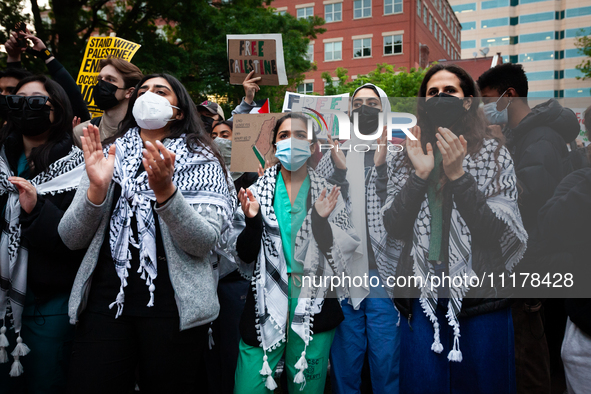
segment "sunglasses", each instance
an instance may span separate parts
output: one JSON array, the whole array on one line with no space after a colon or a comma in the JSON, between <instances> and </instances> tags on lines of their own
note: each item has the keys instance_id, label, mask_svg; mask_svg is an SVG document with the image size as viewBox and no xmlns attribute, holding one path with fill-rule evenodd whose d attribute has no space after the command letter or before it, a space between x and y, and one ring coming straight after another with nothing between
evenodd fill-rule
<instances>
[{"instance_id":1,"label":"sunglasses","mask_svg":"<svg viewBox=\"0 0 591 394\"><path fill-rule=\"evenodd\" d=\"M11 95L6 96L7 105L10 110L21 110L26 102L30 110L39 110L43 109L47 102L51 101L48 96L29 96Z\"/></svg>"}]
</instances>

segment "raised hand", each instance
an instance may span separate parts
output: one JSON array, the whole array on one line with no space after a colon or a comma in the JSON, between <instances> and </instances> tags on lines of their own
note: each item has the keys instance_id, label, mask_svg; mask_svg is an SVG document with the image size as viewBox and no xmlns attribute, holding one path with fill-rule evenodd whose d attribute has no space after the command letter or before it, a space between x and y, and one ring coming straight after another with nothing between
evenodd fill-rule
<instances>
[{"instance_id":1,"label":"raised hand","mask_svg":"<svg viewBox=\"0 0 591 394\"><path fill-rule=\"evenodd\" d=\"M241 188L238 194L238 198L240 202L242 209L244 213L247 218L253 218L259 213L260 205L248 187L247 189Z\"/></svg>"},{"instance_id":2,"label":"raised hand","mask_svg":"<svg viewBox=\"0 0 591 394\"><path fill-rule=\"evenodd\" d=\"M382 135L377 140L378 147L374 155L374 165L377 167L385 163L386 162L387 148L387 126L384 126Z\"/></svg>"},{"instance_id":3,"label":"raised hand","mask_svg":"<svg viewBox=\"0 0 591 394\"><path fill-rule=\"evenodd\" d=\"M172 196L176 189L172 179L174 171L175 154L167 149L160 141L156 141L155 145L146 140L142 161L145 169L148 174L148 180L150 188L154 191L158 203L162 203Z\"/></svg>"},{"instance_id":4,"label":"raised hand","mask_svg":"<svg viewBox=\"0 0 591 394\"><path fill-rule=\"evenodd\" d=\"M254 100L255 94L261 89L257 82L261 80L261 77L257 77L253 78L254 70L250 72L242 83L245 91L245 102L251 105Z\"/></svg>"},{"instance_id":5,"label":"raised hand","mask_svg":"<svg viewBox=\"0 0 591 394\"><path fill-rule=\"evenodd\" d=\"M315 208L319 215L324 218L328 217L334 209L338 200L340 193L340 187L334 185L327 197L327 190L328 189L324 188L315 203Z\"/></svg>"},{"instance_id":6,"label":"raised hand","mask_svg":"<svg viewBox=\"0 0 591 394\"><path fill-rule=\"evenodd\" d=\"M463 161L467 153L467 142L463 136L458 137L447 128L439 127L439 133L435 134L438 140L437 145L441 152L444 172L449 179L453 181L461 177L465 172L463 168Z\"/></svg>"},{"instance_id":7,"label":"raised hand","mask_svg":"<svg viewBox=\"0 0 591 394\"><path fill-rule=\"evenodd\" d=\"M417 140L411 140L410 138L406 138L406 145L407 153L415 169L416 175L425 180L429 177L430 173L434 167L434 158L432 145L427 142L426 148L427 152L425 153L421 145L421 131L419 126L413 126L410 130Z\"/></svg>"},{"instance_id":8,"label":"raised hand","mask_svg":"<svg viewBox=\"0 0 591 394\"><path fill-rule=\"evenodd\" d=\"M81 122L81 119L79 117L75 116L74 115L72 122L72 128L74 128L78 126Z\"/></svg>"},{"instance_id":9,"label":"raised hand","mask_svg":"<svg viewBox=\"0 0 591 394\"><path fill-rule=\"evenodd\" d=\"M265 160L265 167L263 168L259 161L257 172L259 177L262 177L264 174L265 170L272 166L271 165L269 161L270 160Z\"/></svg>"},{"instance_id":10,"label":"raised hand","mask_svg":"<svg viewBox=\"0 0 591 394\"><path fill-rule=\"evenodd\" d=\"M108 157L104 156L101 142L99 129L93 125L83 128L83 135L81 139L86 167L86 171L90 182L90 185L87 193L88 199L94 204L99 205L105 200L109 185L113 177L116 147L113 143L108 150Z\"/></svg>"},{"instance_id":11,"label":"raised hand","mask_svg":"<svg viewBox=\"0 0 591 394\"><path fill-rule=\"evenodd\" d=\"M23 178L19 177L9 177L8 179L11 183L17 187L19 194L19 200L21 207L25 212L29 214L34 208L37 202L37 193L36 189L30 182Z\"/></svg>"},{"instance_id":12,"label":"raised hand","mask_svg":"<svg viewBox=\"0 0 591 394\"><path fill-rule=\"evenodd\" d=\"M329 144L333 146L331 150L331 156L333 160L335 166L340 169L345 170L347 169L346 161L346 157L343 152L342 149L337 149L338 146L339 148L339 143L333 141L332 137L328 134L327 140Z\"/></svg>"}]
</instances>

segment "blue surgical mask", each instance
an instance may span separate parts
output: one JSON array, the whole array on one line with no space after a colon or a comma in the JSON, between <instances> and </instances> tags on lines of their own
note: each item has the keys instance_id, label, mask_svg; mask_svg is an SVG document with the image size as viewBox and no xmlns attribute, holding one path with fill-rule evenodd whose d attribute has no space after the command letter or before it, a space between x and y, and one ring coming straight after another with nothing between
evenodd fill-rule
<instances>
[{"instance_id":1,"label":"blue surgical mask","mask_svg":"<svg viewBox=\"0 0 591 394\"><path fill-rule=\"evenodd\" d=\"M275 156L288 171L296 171L303 166L311 155L310 146L309 142L306 140L302 140L290 138L276 143L276 149Z\"/></svg>"},{"instance_id":2,"label":"blue surgical mask","mask_svg":"<svg viewBox=\"0 0 591 394\"><path fill-rule=\"evenodd\" d=\"M495 101L484 105L483 108L486 117L490 124L497 125L508 124L508 108L511 103L511 100L502 111L497 111L497 105L498 101L502 98L506 91Z\"/></svg>"}]
</instances>

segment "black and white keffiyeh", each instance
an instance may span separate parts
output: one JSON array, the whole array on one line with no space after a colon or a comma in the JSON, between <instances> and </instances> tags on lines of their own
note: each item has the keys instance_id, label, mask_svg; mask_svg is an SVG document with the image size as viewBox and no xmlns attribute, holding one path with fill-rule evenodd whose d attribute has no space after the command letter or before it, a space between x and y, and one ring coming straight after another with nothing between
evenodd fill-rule
<instances>
[{"instance_id":1,"label":"black and white keffiyeh","mask_svg":"<svg viewBox=\"0 0 591 394\"><path fill-rule=\"evenodd\" d=\"M503 146L498 153L499 170L495 162L495 152L498 147L498 141L487 138L478 154L465 156L463 168L475 178L479 190L485 195L488 206L499 219L506 223L506 229L500 240L502 255L506 270L511 272L524 254L528 237L522 223L517 201L517 180L512 160L509 151ZM470 281L463 280L455 282L453 278L470 278L477 275L472 268L471 234L467 225L457 209L456 203L453 202L449 240L449 275L453 283L462 283L463 286L450 286L450 294L446 318L454 330L454 346L447 356L450 361L462 362L462 355L459 346L460 329L457 316L461 309L463 298L469 289ZM437 287L432 285L431 281L434 275L434 268L428 260L431 216L426 193L414 225L411 255L414 260L413 274L422 278L422 283L420 301L423 310L434 326L434 341L431 349L438 354L444 350L439 335L439 325L435 313L437 306ZM398 169L388 183L388 198L382 213L391 207L395 197L401 190L411 173L402 163L403 158L401 154L390 166ZM499 182L495 181L500 169ZM402 246L404 241L396 240Z\"/></svg>"},{"instance_id":2,"label":"black and white keffiyeh","mask_svg":"<svg viewBox=\"0 0 591 394\"><path fill-rule=\"evenodd\" d=\"M22 314L25 302L27 281L28 250L21 245L21 235L20 216L21 208L18 189L7 179L15 175L10 168L4 146L0 149L0 195L8 194L4 215L0 246L0 317L3 321L0 336L0 362L8 362L4 348L9 345L4 335L6 322L6 317L8 306L12 311L13 325L16 333L20 333L22 325ZM40 195L64 193L77 188L85 168L83 153L79 148L73 146L69 154L54 162L43 172L39 174L30 181ZM16 359L11 370L11 376L18 376L23 372L18 357L26 355L28 351L19 334L18 343L12 354Z\"/></svg>"},{"instance_id":3,"label":"black and white keffiyeh","mask_svg":"<svg viewBox=\"0 0 591 394\"><path fill-rule=\"evenodd\" d=\"M347 153L348 172L354 169L362 169L361 173L347 177L351 186L349 190L360 192L365 194L364 198L359 195L360 202L353 202L352 194L347 200L347 205L352 214L359 213L359 224L354 223L357 234L366 234L366 226L369 231L369 242L373 250L378 271L383 281L390 277L394 277L396 266L392 262L397 262L401 252L400 245L388 236L382 220L381 210L383 204L377 193L376 184L378 175L375 165L365 176L363 157L365 153L352 151ZM319 163L316 169L317 174L327 179L333 175L335 168L330 156L330 152L327 152ZM367 249L359 249L360 255L351 270L353 276L362 276L368 272ZM369 294L369 289L359 288L353 288L351 294L353 307L357 309L362 300ZM402 156L402 153L388 152L387 161L392 162L395 156ZM390 297L393 298L393 289L388 287L386 289ZM388 165L388 177L393 177L393 170ZM352 160L360 157L361 161L353 165ZM343 144L350 144L348 141ZM360 185L364 185L363 189Z\"/></svg>"},{"instance_id":4,"label":"black and white keffiyeh","mask_svg":"<svg viewBox=\"0 0 591 394\"><path fill-rule=\"evenodd\" d=\"M281 236L273 205L277 175L282 165L278 164L266 170L264 175L250 188L260 205L263 222L263 231L260 252L257 259L252 281L255 299L257 337L265 352L274 349L286 340L288 313L288 281L287 266L283 252ZM317 277L348 274L348 267L359 244L359 240L354 231L344 202L340 197L338 202L328 219L333 235L333 243L328 256L324 256L320 250L312 233L312 206L308 211L306 217L295 238L294 259L302 264L304 268L303 277ZM297 304L291 327L302 339L307 347L311 338L313 325L313 316L321 311L327 289L324 285L316 286L302 279L302 288ZM324 188L330 189L330 185L309 167L311 201L315 202ZM295 378L296 383L305 383L303 372L307 367L304 350L295 367L300 371ZM265 356L261 374L267 376L267 387L272 389L271 372ZM347 289L342 289L341 297L347 296Z\"/></svg>"},{"instance_id":5,"label":"black and white keffiyeh","mask_svg":"<svg viewBox=\"0 0 591 394\"><path fill-rule=\"evenodd\" d=\"M154 305L155 280L158 272L157 263L155 218L153 214L152 205L156 198L148 183L148 176L146 171L137 174L143 159L143 143L138 128L132 128L126 134L115 141L116 152L113 181L121 186L121 193L110 220L110 248L116 271L121 281L120 290L116 299L109 307L117 306L116 318L122 314L124 302L124 289L127 285L128 270L131 266L131 258L130 245L139 249L140 255L140 266L138 272L146 283L150 294L149 307ZM163 140L165 147L176 154L173 178L173 182L189 204L199 206L197 211L216 209L218 214L224 217L223 233L230 227L232 216L236 203L235 190L228 182L229 178L211 151L202 147L196 147L195 152L191 152L187 147L185 137ZM131 220L134 215L137 222L137 240L132 236ZM105 147L104 153L107 154L109 147Z\"/></svg>"}]
</instances>

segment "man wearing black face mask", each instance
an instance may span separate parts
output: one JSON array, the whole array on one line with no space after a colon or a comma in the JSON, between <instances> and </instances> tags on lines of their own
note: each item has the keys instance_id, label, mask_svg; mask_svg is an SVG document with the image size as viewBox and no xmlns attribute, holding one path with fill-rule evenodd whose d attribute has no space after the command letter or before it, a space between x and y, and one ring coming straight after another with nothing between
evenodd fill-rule
<instances>
[{"instance_id":1,"label":"man wearing black face mask","mask_svg":"<svg viewBox=\"0 0 591 394\"><path fill-rule=\"evenodd\" d=\"M97 85L94 86L93 95L94 102L100 109L104 111L102 117L96 117L89 121L77 125L74 130L75 143L81 147L81 142L80 138L83 134L83 128L88 126L88 124L92 124L98 127L101 135L101 141L115 134L119 124L127 112L129 99L134 91L136 85L141 79L143 75L139 68L131 63L119 58L109 58L101 60L99 65L100 69Z\"/></svg>"},{"instance_id":2,"label":"man wearing black face mask","mask_svg":"<svg viewBox=\"0 0 591 394\"><path fill-rule=\"evenodd\" d=\"M210 136L212 132L215 121L225 120L224 113L222 109L218 104L208 100L206 100L197 106L198 110L205 127L205 129Z\"/></svg>"}]
</instances>

